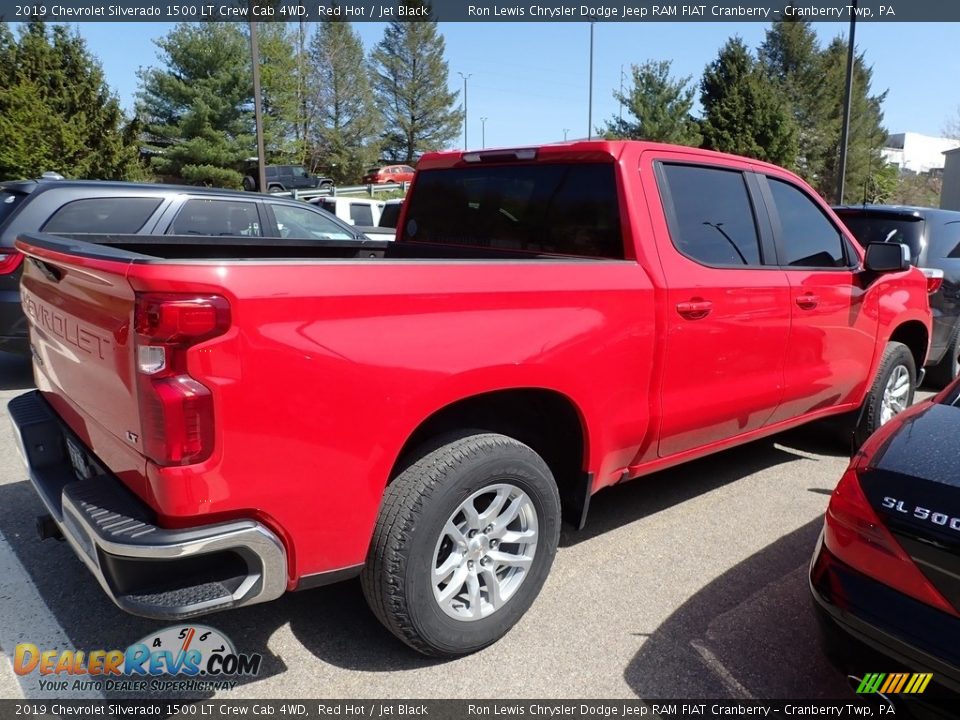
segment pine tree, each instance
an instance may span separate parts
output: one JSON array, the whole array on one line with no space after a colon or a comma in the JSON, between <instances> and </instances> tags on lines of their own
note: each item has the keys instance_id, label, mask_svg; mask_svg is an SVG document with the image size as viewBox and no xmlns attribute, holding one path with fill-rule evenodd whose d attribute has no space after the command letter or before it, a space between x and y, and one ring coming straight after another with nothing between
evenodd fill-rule
<instances>
[{"instance_id":1,"label":"pine tree","mask_svg":"<svg viewBox=\"0 0 960 720\"><path fill-rule=\"evenodd\" d=\"M311 74L308 86L308 105L311 119L310 136L313 164L318 165L338 183L358 182L366 167L378 160L380 149L379 134L382 128L380 116L375 107L368 69L360 37L347 22L325 21L320 24L310 42L309 51Z\"/></svg>"},{"instance_id":2,"label":"pine tree","mask_svg":"<svg viewBox=\"0 0 960 720\"><path fill-rule=\"evenodd\" d=\"M809 181L815 184L824 171L822 164L826 149L830 94L825 92L822 74L822 51L811 22L793 17L772 23L758 52L759 62L792 112L798 132L798 153L796 161L796 170Z\"/></svg>"},{"instance_id":3,"label":"pine tree","mask_svg":"<svg viewBox=\"0 0 960 720\"><path fill-rule=\"evenodd\" d=\"M845 88L847 41L841 37L836 37L822 54L820 71L823 85L830 98L825 125L825 141L822 162L823 171L821 176L816 178L814 185L821 194L838 202L860 202L866 190L869 195L873 176L880 172L885 164L881 154L887 138L887 132L883 125L882 105L887 93L871 95L872 69L866 65L863 53L855 55L845 182L845 198L835 198L839 172L839 162Z\"/></svg>"},{"instance_id":4,"label":"pine tree","mask_svg":"<svg viewBox=\"0 0 960 720\"><path fill-rule=\"evenodd\" d=\"M143 173L138 161L138 145L125 131L126 122L117 98L107 86L100 64L88 53L84 40L61 25L48 29L44 22L34 21L21 25L18 39L4 26L0 35L0 179L35 177L45 171L57 171L69 177L97 179L140 179Z\"/></svg>"},{"instance_id":5,"label":"pine tree","mask_svg":"<svg viewBox=\"0 0 960 720\"><path fill-rule=\"evenodd\" d=\"M376 100L385 121L383 140L386 154L394 160L410 163L423 151L443 148L459 135L464 113L455 106L458 93L449 91L447 84L449 72L448 65L444 58L445 44L434 19L414 22L394 21L390 23L372 55L375 70L374 89ZM403 0L403 5L410 8L418 8L426 6L419 0Z\"/></svg>"},{"instance_id":6,"label":"pine tree","mask_svg":"<svg viewBox=\"0 0 960 720\"><path fill-rule=\"evenodd\" d=\"M299 72L302 67L297 56L296 33L284 22L259 22L258 27L258 43L260 59L260 74L262 109L264 120L264 141L267 158L271 162L301 164L303 149L297 138L299 89Z\"/></svg>"},{"instance_id":7,"label":"pine tree","mask_svg":"<svg viewBox=\"0 0 960 720\"><path fill-rule=\"evenodd\" d=\"M634 120L614 118L608 121L606 128L601 128L599 132L609 138L630 139L640 139L693 146L699 146L701 138L697 123L690 113L694 103L694 90L688 87L691 77L686 77L675 80L670 77L671 61L649 61L631 68L633 87L622 93L615 91L614 98L622 103Z\"/></svg>"},{"instance_id":8,"label":"pine tree","mask_svg":"<svg viewBox=\"0 0 960 720\"><path fill-rule=\"evenodd\" d=\"M717 59L706 68L700 87L704 116L701 127L704 140L703 146L710 149L742 155L789 167L794 164L797 153L797 130L789 109L777 94L774 87L741 39L737 37L729 40L721 50Z\"/></svg>"},{"instance_id":9,"label":"pine tree","mask_svg":"<svg viewBox=\"0 0 960 720\"><path fill-rule=\"evenodd\" d=\"M179 24L166 36L156 41L163 66L145 69L140 72L141 88L138 94L138 114L155 149L153 166L161 175L196 183L240 188L242 176L238 170L246 158L255 155L254 126L252 108L252 84L247 37L241 27L233 23L208 22L200 24Z\"/></svg>"}]
</instances>

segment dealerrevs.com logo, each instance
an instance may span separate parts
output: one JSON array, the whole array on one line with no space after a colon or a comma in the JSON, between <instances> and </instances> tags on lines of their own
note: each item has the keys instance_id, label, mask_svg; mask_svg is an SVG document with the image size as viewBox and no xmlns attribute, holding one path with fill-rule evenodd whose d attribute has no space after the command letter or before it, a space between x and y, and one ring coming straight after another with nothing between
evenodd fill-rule
<instances>
[{"instance_id":1,"label":"dealerrevs.com logo","mask_svg":"<svg viewBox=\"0 0 960 720\"><path fill-rule=\"evenodd\" d=\"M200 625L170 626L147 636L123 650L74 650L42 649L30 643L17 644L14 654L14 670L20 676L38 673L40 689L46 691L97 690L102 691L203 691L232 689L237 683L237 676L254 676L259 673L262 657L259 653L237 653L230 639L214 628Z\"/></svg>"}]
</instances>

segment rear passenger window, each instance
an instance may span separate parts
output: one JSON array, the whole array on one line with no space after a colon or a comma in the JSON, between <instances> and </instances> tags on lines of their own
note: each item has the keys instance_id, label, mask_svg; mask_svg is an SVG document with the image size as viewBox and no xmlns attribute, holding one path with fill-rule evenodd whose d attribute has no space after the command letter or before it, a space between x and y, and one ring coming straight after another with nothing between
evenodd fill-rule
<instances>
[{"instance_id":1,"label":"rear passenger window","mask_svg":"<svg viewBox=\"0 0 960 720\"><path fill-rule=\"evenodd\" d=\"M58 233L66 232L75 233L122 234L132 234L140 231L161 202L161 198L142 198L116 197L114 198L92 198L72 201L59 208L41 228L43 232Z\"/></svg>"},{"instance_id":2,"label":"rear passenger window","mask_svg":"<svg viewBox=\"0 0 960 720\"><path fill-rule=\"evenodd\" d=\"M352 222L357 225L366 226L372 226L374 225L371 205L358 203L350 203L350 217Z\"/></svg>"},{"instance_id":3,"label":"rear passenger window","mask_svg":"<svg viewBox=\"0 0 960 720\"><path fill-rule=\"evenodd\" d=\"M738 171L698 166L663 164L662 171L667 187L668 210L671 238L676 248L690 259L709 266L757 266L762 265L758 234L752 206L743 174Z\"/></svg>"},{"instance_id":4,"label":"rear passenger window","mask_svg":"<svg viewBox=\"0 0 960 720\"><path fill-rule=\"evenodd\" d=\"M840 231L808 196L792 185L772 178L767 178L780 222L785 265L799 267L822 268L844 268L848 266Z\"/></svg>"},{"instance_id":5,"label":"rear passenger window","mask_svg":"<svg viewBox=\"0 0 960 720\"><path fill-rule=\"evenodd\" d=\"M256 206L253 202L198 199L186 201L167 234L180 235L228 236L261 236L260 223Z\"/></svg>"},{"instance_id":6,"label":"rear passenger window","mask_svg":"<svg viewBox=\"0 0 960 720\"><path fill-rule=\"evenodd\" d=\"M407 241L588 257L623 258L624 251L620 225L620 213L614 164L609 163L560 163L489 165L479 164L449 169L425 170L418 175L418 191L409 198L409 208L399 237Z\"/></svg>"}]
</instances>

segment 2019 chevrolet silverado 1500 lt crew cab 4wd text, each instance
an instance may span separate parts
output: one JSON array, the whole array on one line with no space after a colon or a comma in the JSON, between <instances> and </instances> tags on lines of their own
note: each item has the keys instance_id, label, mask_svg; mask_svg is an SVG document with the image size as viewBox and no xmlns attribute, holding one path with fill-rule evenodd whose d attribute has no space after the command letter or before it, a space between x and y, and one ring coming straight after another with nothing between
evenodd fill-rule
<instances>
[{"instance_id":1,"label":"2019 chevrolet silverado 1500 lt crew cab 4wd text","mask_svg":"<svg viewBox=\"0 0 960 720\"><path fill-rule=\"evenodd\" d=\"M421 160L392 244L222 238L104 237L91 241L26 233L16 245L25 255L21 295L30 326L37 390L11 401L10 411L34 486L49 510L48 531L62 532L114 602L132 612L158 618L180 618L277 598L280 594L358 575L374 613L395 635L422 652L443 656L475 651L499 639L531 606L554 560L562 515L581 526L592 494L614 484L816 419L849 415L860 439L909 402L927 351L931 325L925 279L896 244L875 244L861 252L828 207L798 177L771 165L705 151L646 143L584 142L536 148L427 155Z\"/></svg>"}]
</instances>

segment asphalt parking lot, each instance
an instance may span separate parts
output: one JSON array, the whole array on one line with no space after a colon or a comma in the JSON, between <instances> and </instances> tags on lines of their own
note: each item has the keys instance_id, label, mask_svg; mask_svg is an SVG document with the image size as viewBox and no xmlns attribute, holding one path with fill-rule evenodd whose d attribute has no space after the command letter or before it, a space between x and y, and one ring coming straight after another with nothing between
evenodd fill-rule
<instances>
[{"instance_id":1,"label":"asphalt parking lot","mask_svg":"<svg viewBox=\"0 0 960 720\"><path fill-rule=\"evenodd\" d=\"M232 698L751 698L851 698L846 682L820 655L806 584L806 570L828 497L848 461L835 441L818 428L807 428L758 442L603 492L594 498L586 530L565 530L552 574L534 608L505 639L476 655L451 661L430 660L413 653L380 626L367 609L357 582L288 595L275 602L203 619L230 637L239 651L264 653L261 675L221 695ZM29 486L5 421L0 420L0 607L0 645L7 656L18 641L65 649L124 648L165 624L126 615L114 607L66 544L36 539L33 519L44 510ZM0 405L32 385L29 362L0 352ZM7 658L0 657L0 697L55 697L16 677Z\"/></svg>"}]
</instances>

